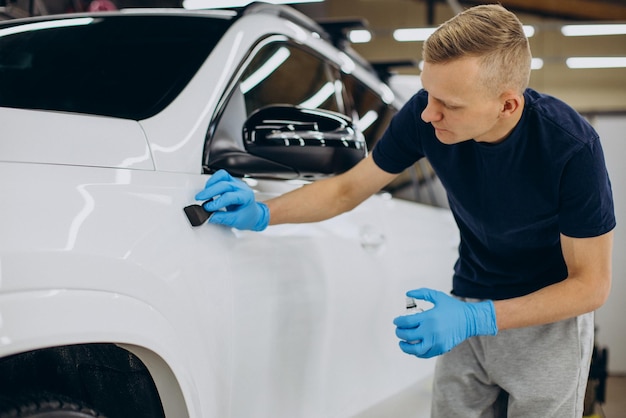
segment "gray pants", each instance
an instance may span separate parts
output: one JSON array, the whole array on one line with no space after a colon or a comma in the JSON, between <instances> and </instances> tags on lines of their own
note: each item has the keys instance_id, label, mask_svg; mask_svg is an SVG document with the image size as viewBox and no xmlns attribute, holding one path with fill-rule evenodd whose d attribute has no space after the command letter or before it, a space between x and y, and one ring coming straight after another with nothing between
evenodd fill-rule
<instances>
[{"instance_id":1,"label":"gray pants","mask_svg":"<svg viewBox=\"0 0 626 418\"><path fill-rule=\"evenodd\" d=\"M495 336L469 338L449 352L438 358L435 373L431 417L436 418L498 418L502 417L555 418L580 418L583 413L583 405L593 346L594 330L593 312L578 317L546 325L502 331Z\"/></svg>"}]
</instances>

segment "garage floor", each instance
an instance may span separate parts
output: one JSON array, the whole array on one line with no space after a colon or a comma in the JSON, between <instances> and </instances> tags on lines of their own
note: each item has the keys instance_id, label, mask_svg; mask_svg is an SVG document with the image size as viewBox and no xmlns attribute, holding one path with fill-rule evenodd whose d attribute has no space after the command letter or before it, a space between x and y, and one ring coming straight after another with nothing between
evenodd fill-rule
<instances>
[{"instance_id":1,"label":"garage floor","mask_svg":"<svg viewBox=\"0 0 626 418\"><path fill-rule=\"evenodd\" d=\"M379 405L353 418L385 418L389 416L389 405L394 405L394 413L392 416L416 418L429 418L430 408L424 408L423 405L428 405L430 393L429 382L423 382L413 387L391 399L384 405ZM608 377L606 385L606 403L597 407L595 413L597 418L626 418L626 375Z\"/></svg>"},{"instance_id":2,"label":"garage floor","mask_svg":"<svg viewBox=\"0 0 626 418\"><path fill-rule=\"evenodd\" d=\"M600 417L613 418L626 418L626 375L621 376L612 376L608 378L606 390L606 403L600 407L596 413L604 412L604 415L600 414Z\"/></svg>"}]
</instances>

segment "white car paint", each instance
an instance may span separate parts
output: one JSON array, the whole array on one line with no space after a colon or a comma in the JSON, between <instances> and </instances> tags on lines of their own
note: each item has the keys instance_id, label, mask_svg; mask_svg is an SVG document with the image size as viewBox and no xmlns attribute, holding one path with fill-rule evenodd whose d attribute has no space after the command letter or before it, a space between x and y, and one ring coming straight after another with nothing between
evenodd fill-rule
<instances>
[{"instance_id":1,"label":"white car paint","mask_svg":"<svg viewBox=\"0 0 626 418\"><path fill-rule=\"evenodd\" d=\"M96 116L65 114L58 112L33 111L5 108L2 112L2 140L0 144L0 161L13 162L38 163L127 168L147 170L154 170L149 147L141 126L135 121Z\"/></svg>"},{"instance_id":2,"label":"white car paint","mask_svg":"<svg viewBox=\"0 0 626 418\"><path fill-rule=\"evenodd\" d=\"M410 288L427 286L445 289L455 255L456 232L447 211L377 196L348 214L319 224L275 226L262 233L243 232L213 225L192 229L182 211L207 176L55 165L1 163L0 172L3 198L0 241L1 301L0 353L6 355L41 347L102 340L145 347L168 363L186 396L191 416L225 417L328 416L351 416L432 373L432 362L410 358L398 350L391 320L402 311L403 293ZM376 253L363 247L363 228L376 229L385 239ZM13 305L4 298L23 300Z\"/></svg>"}]
</instances>

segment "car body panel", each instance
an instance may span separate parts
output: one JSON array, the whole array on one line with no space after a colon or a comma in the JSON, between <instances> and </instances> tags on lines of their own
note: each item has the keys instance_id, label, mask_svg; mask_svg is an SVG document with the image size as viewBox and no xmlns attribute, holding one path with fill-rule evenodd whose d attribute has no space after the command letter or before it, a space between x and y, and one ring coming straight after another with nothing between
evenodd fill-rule
<instances>
[{"instance_id":1,"label":"car body panel","mask_svg":"<svg viewBox=\"0 0 626 418\"><path fill-rule=\"evenodd\" d=\"M113 167L149 170L154 169L149 147L140 125L135 121L117 119L98 116L78 115L67 113L4 108L0 114L0 122L3 132L3 137L0 143L0 161L77 165L103 167Z\"/></svg>"},{"instance_id":2,"label":"car body panel","mask_svg":"<svg viewBox=\"0 0 626 418\"><path fill-rule=\"evenodd\" d=\"M176 377L193 380L186 386L201 395L202 416L348 416L391 395L432 372L433 362L412 359L398 351L390 320L402 311L402 292L416 286L443 287L454 259L456 231L446 210L375 196L350 213L319 224L277 226L260 233L237 231L214 225L192 228L181 210L208 176L202 175L175 175L147 171L2 163L0 167L0 178L14 178L9 189L3 181L2 194L9 202L20 197L20 204L3 205L0 242L1 291L10 294L81 291L132 299L168 322L174 347L161 347L165 341L157 329L127 320L138 316L118 309L115 303L77 321L71 331L50 333L54 323L70 324L64 317L82 311L81 304L67 303L68 311L45 310L49 322L33 327L10 326L11 306L2 304L0 313L4 319L0 332L10 340L11 352L29 347L17 344L22 328L29 343L50 345L103 339L146 347L168 360ZM262 199L298 186L264 180L255 186ZM424 222L399 226L395 220L418 215ZM122 323L133 329L112 333L110 328ZM372 245L365 233L384 237ZM47 335L38 341L39 326ZM22 195L26 189L30 198L26 201Z\"/></svg>"}]
</instances>

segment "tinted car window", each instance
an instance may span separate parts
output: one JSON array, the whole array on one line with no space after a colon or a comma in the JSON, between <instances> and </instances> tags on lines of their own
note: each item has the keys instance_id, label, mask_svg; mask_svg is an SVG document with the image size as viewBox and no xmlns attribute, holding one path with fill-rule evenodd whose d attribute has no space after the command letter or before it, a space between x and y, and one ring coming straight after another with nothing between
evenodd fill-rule
<instances>
[{"instance_id":1,"label":"tinted car window","mask_svg":"<svg viewBox=\"0 0 626 418\"><path fill-rule=\"evenodd\" d=\"M398 111L391 105L385 103L378 94L354 77L350 75L343 75L343 81L346 88L347 100L351 105L352 111L352 117L365 136L368 149L372 150L376 142L380 139L394 114Z\"/></svg>"},{"instance_id":2,"label":"tinted car window","mask_svg":"<svg viewBox=\"0 0 626 418\"><path fill-rule=\"evenodd\" d=\"M336 111L340 111L340 90L337 91L336 72L330 65L315 55L287 43L278 42L266 45L255 55L243 74L240 85L240 89L244 96L248 114L257 109L267 105L280 103L297 105L307 108L318 108Z\"/></svg>"},{"instance_id":3,"label":"tinted car window","mask_svg":"<svg viewBox=\"0 0 626 418\"><path fill-rule=\"evenodd\" d=\"M0 26L0 106L22 108L56 110L111 116L136 120L152 116L170 103L190 80L216 44L230 23L228 19L186 16L118 16L114 17L79 17L19 26L4 24Z\"/></svg>"},{"instance_id":4,"label":"tinted car window","mask_svg":"<svg viewBox=\"0 0 626 418\"><path fill-rule=\"evenodd\" d=\"M203 162L205 171L211 172L223 168L242 175L248 171L246 164L251 163L245 156L246 152L242 141L242 126L250 114L256 110L272 104L286 104L344 112L342 89L337 70L313 52L282 41L269 41L264 45L260 45L250 58L238 81L234 86L214 128L210 128Z\"/></svg>"}]
</instances>

